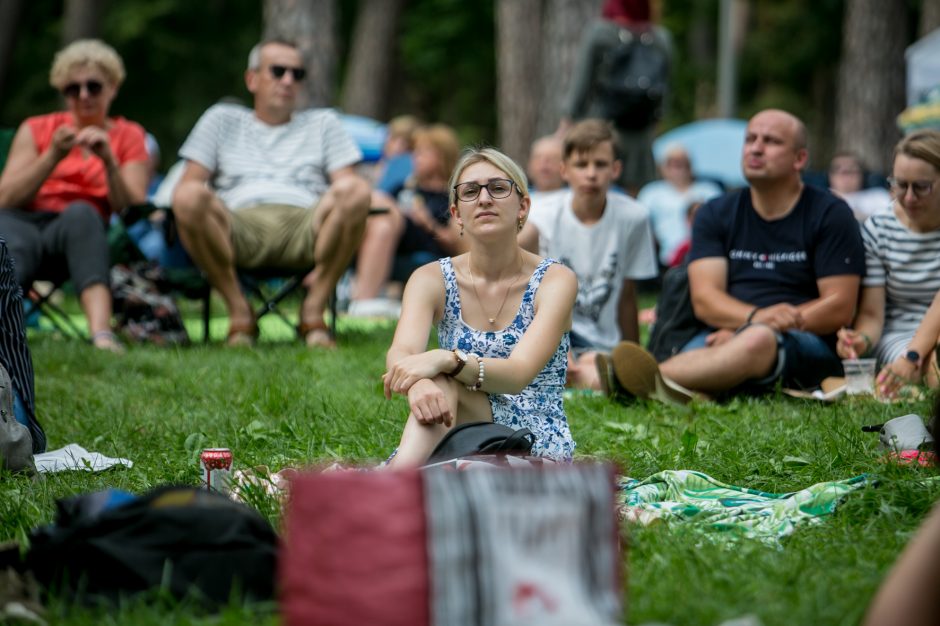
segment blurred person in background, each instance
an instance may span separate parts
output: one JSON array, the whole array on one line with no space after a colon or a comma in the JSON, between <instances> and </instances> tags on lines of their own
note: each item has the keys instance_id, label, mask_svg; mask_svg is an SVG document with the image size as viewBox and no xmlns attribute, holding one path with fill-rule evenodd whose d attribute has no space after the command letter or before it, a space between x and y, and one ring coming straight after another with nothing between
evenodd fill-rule
<instances>
[{"instance_id":1,"label":"blurred person in background","mask_svg":"<svg viewBox=\"0 0 940 626\"><path fill-rule=\"evenodd\" d=\"M55 57L50 74L50 84L64 96L67 110L29 118L18 129L0 180L0 233L5 237L16 267L17 279L26 291L37 277L55 280L71 279L86 317L92 344L98 348L120 353L123 349L111 329L112 302L109 287L109 251L105 228L112 212L122 212L130 206L145 203L149 169L144 130L140 126L121 117L109 117L109 109L125 77L124 63L113 48L98 40L79 40L62 49Z\"/></svg>"}]
</instances>

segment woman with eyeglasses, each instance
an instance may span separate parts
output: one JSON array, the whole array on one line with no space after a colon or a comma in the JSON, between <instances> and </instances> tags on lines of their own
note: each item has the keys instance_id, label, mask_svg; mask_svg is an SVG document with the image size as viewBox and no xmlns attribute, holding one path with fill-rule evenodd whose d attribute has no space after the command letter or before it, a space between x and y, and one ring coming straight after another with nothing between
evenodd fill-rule
<instances>
[{"instance_id":1,"label":"woman with eyeglasses","mask_svg":"<svg viewBox=\"0 0 940 626\"><path fill-rule=\"evenodd\" d=\"M858 358L869 354L877 358L880 370L876 380L876 395L886 399L894 398L905 385L924 383L933 388L938 386L936 346L940 337L940 131L920 130L906 136L896 145L893 175L889 180L894 201L891 212L873 215L861 226L866 253L866 270L860 304L853 329L844 329L839 332L837 350L841 358Z\"/></svg>"},{"instance_id":2,"label":"woman with eyeglasses","mask_svg":"<svg viewBox=\"0 0 940 626\"><path fill-rule=\"evenodd\" d=\"M92 343L99 348L120 353L122 347L110 329L112 306L109 288L109 257L105 226L110 215L145 201L148 178L145 133L140 126L121 117L109 117L109 109L125 76L124 64L114 49L98 40L78 40L57 53L50 74L50 84L64 96L66 110L32 117L22 123L14 138L0 181L0 233L5 237L16 265L18 281L27 292L34 279L71 280L87 319Z\"/></svg>"},{"instance_id":3,"label":"woman with eyeglasses","mask_svg":"<svg viewBox=\"0 0 940 626\"><path fill-rule=\"evenodd\" d=\"M515 429L528 428L536 437L533 454L561 460L569 460L575 447L562 406L572 312L578 284L572 271L552 259L543 259L520 248L516 238L528 215L530 201L525 175L516 162L493 148L467 151L458 162L449 182L450 212L469 251L422 266L413 273L404 291L402 313L386 360L388 370L383 377L385 395L400 394L407 397L410 410L398 450L389 461L389 467L420 466L451 428L467 422L492 421ZM431 325L437 325L439 348L428 350L427 345Z\"/></svg>"}]
</instances>

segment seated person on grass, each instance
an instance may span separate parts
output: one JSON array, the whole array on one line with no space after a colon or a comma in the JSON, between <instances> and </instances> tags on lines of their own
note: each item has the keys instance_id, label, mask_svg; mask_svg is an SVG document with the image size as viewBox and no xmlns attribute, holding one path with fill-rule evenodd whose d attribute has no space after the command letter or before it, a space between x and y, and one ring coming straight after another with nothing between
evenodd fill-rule
<instances>
[{"instance_id":1,"label":"seated person on grass","mask_svg":"<svg viewBox=\"0 0 940 626\"><path fill-rule=\"evenodd\" d=\"M26 293L35 279L71 280L86 316L92 344L98 348L120 353L123 349L111 329L112 301L109 286L109 252L106 231L109 215L145 201L148 178L148 157L145 146L145 133L140 126L121 117L109 117L109 109L125 77L124 63L114 49L98 40L78 40L57 53L50 74L50 84L63 94L67 110L28 118L16 133L0 181L0 227L14 260L18 280Z\"/></svg>"},{"instance_id":2,"label":"seated person on grass","mask_svg":"<svg viewBox=\"0 0 940 626\"><path fill-rule=\"evenodd\" d=\"M529 196L523 170L510 159L491 147L467 152L458 163L449 183L451 213L470 251L455 257L446 257L417 269L406 285L401 316L386 361L388 370L383 377L386 398L395 393L407 396L410 410L398 449L389 460L388 467L420 466L452 427L469 422L492 421L515 429L528 428L536 437L533 454L563 460L571 459L574 447L562 403L572 310L577 290L576 276L565 266L521 249L516 238L529 213ZM427 350L428 336L433 324L438 326L438 349Z\"/></svg>"},{"instance_id":3,"label":"seated person on grass","mask_svg":"<svg viewBox=\"0 0 940 626\"><path fill-rule=\"evenodd\" d=\"M896 146L893 176L891 182L895 200L890 211L873 215L861 226L867 269L858 312L853 329L840 329L837 350L842 358L856 358L870 353L877 358L881 370L877 379L876 394L893 399L903 385L925 382L931 387L938 387L936 346L940 337L940 190L940 130L920 130L907 135Z\"/></svg>"},{"instance_id":4,"label":"seated person on grass","mask_svg":"<svg viewBox=\"0 0 940 626\"><path fill-rule=\"evenodd\" d=\"M332 110L317 109L295 112L296 100L306 74L301 53L294 44L269 40L252 48L244 80L254 99L254 110L231 104L217 104L204 113L179 152L188 161L173 198L173 210L181 241L197 266L205 272L211 285L221 293L229 314L228 344L251 345L259 332L249 304L238 283L236 268L314 269L303 279L307 292L301 308L299 334L308 346L334 347L323 316L334 287L349 264L361 240L370 202L370 185L354 173L353 167L361 158L361 153Z\"/></svg>"},{"instance_id":5,"label":"seated person on grass","mask_svg":"<svg viewBox=\"0 0 940 626\"><path fill-rule=\"evenodd\" d=\"M841 361L835 351L837 330L851 322L864 269L864 252L858 227L846 203L829 192L803 185L800 174L808 159L805 127L799 119L781 110L764 110L748 122L741 166L750 186L709 201L698 211L694 224L688 276L695 315L710 327L692 339L681 352L658 366L652 356L635 343L620 343L611 355L617 382L630 394L645 398L653 396L664 400L689 401L692 390L709 394L732 391L757 393L772 389L779 380L786 387L815 387L825 377L842 375Z\"/></svg>"},{"instance_id":6,"label":"seated person on grass","mask_svg":"<svg viewBox=\"0 0 940 626\"><path fill-rule=\"evenodd\" d=\"M397 318L400 312L400 302L381 296L390 278L396 256L403 257L425 256L419 263L460 252L463 248L458 229L450 218L447 189L448 179L459 157L460 147L456 133L446 125L438 124L419 129L414 133L413 174L390 195L376 190L373 194L373 206L389 208L388 213L371 216L367 222L365 234L357 255L355 285L348 312L352 316Z\"/></svg>"},{"instance_id":7,"label":"seated person on grass","mask_svg":"<svg viewBox=\"0 0 940 626\"><path fill-rule=\"evenodd\" d=\"M658 272L651 229L646 209L625 194L612 192L609 188L619 175L620 163L613 152L616 140L612 127L603 120L585 120L573 126L565 136L563 152L563 175L570 189L542 197L532 205L531 219L520 235L520 243L529 250L538 249L543 256L557 259L575 272L579 285L571 335L572 353L569 363L569 386L601 390L606 379L597 372L607 366L604 357L620 340L639 341L635 281L653 278Z\"/></svg>"}]
</instances>

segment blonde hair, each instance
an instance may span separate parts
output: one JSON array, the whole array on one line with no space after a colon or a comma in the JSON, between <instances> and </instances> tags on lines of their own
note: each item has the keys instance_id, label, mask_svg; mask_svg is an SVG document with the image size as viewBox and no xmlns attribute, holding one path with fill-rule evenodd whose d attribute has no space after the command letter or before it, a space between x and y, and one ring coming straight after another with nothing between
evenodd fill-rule
<instances>
[{"instance_id":1,"label":"blonde hair","mask_svg":"<svg viewBox=\"0 0 940 626\"><path fill-rule=\"evenodd\" d=\"M50 72L49 81L51 86L57 89L61 89L65 86L69 74L74 68L89 65L93 65L100 69L110 84L115 87L120 86L126 75L125 69L122 59L112 47L98 39L85 39L75 41L61 50L55 55Z\"/></svg>"},{"instance_id":2,"label":"blonde hair","mask_svg":"<svg viewBox=\"0 0 940 626\"><path fill-rule=\"evenodd\" d=\"M420 120L416 117L411 115L402 115L392 118L387 125L387 134L389 138L402 138L405 142L409 151L413 149L415 132L420 128L421 124Z\"/></svg>"},{"instance_id":3,"label":"blonde hair","mask_svg":"<svg viewBox=\"0 0 940 626\"><path fill-rule=\"evenodd\" d=\"M902 138L895 148L895 156L902 154L909 157L922 160L930 164L940 172L940 131L931 129L923 129L911 133Z\"/></svg>"},{"instance_id":4,"label":"blonde hair","mask_svg":"<svg viewBox=\"0 0 940 626\"><path fill-rule=\"evenodd\" d=\"M449 182L449 199L452 206L456 204L456 192L454 188L458 182L464 170L473 165L482 162L489 163L506 174L515 185L521 197L529 197L529 193L526 178L522 168L509 157L495 148L485 147L481 148L472 148L465 151L458 162Z\"/></svg>"},{"instance_id":5,"label":"blonde hair","mask_svg":"<svg viewBox=\"0 0 940 626\"><path fill-rule=\"evenodd\" d=\"M458 137L452 128L444 124L435 124L419 128L413 132L413 146L426 143L434 149L440 157L441 163L441 177L446 178L454 169L460 155L460 146Z\"/></svg>"}]
</instances>

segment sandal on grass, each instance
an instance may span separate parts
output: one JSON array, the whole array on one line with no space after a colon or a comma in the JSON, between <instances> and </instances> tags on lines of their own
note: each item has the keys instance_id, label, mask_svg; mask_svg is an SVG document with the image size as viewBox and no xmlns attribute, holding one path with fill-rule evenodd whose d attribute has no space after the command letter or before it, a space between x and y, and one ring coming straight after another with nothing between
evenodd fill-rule
<instances>
[{"instance_id":1,"label":"sandal on grass","mask_svg":"<svg viewBox=\"0 0 940 626\"><path fill-rule=\"evenodd\" d=\"M109 330L95 331L90 338L91 345L98 349L108 351L115 354L124 354L125 350L115 333Z\"/></svg>"},{"instance_id":2,"label":"sandal on grass","mask_svg":"<svg viewBox=\"0 0 940 626\"><path fill-rule=\"evenodd\" d=\"M664 403L684 405L699 396L695 393L662 376L658 364L653 356L638 344L628 341L622 341L612 350L611 359L615 376L620 385L630 393L640 398L658 400Z\"/></svg>"},{"instance_id":3,"label":"sandal on grass","mask_svg":"<svg viewBox=\"0 0 940 626\"><path fill-rule=\"evenodd\" d=\"M324 320L321 319L314 322L301 322L298 328L298 335L307 347L334 349L336 346L336 342Z\"/></svg>"},{"instance_id":4,"label":"sandal on grass","mask_svg":"<svg viewBox=\"0 0 940 626\"><path fill-rule=\"evenodd\" d=\"M230 323L225 344L230 347L253 347L255 344L259 335L259 329L255 320L248 323Z\"/></svg>"}]
</instances>

